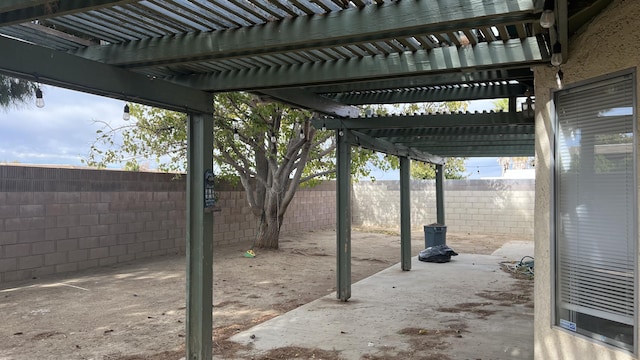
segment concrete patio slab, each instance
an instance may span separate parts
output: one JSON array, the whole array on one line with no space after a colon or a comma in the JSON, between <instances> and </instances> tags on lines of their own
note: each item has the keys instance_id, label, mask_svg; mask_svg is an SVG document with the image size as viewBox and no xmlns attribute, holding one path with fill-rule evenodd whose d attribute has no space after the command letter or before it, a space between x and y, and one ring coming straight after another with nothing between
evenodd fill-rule
<instances>
[{"instance_id":1,"label":"concrete patio slab","mask_svg":"<svg viewBox=\"0 0 640 360\"><path fill-rule=\"evenodd\" d=\"M411 271L405 273L396 265L352 285L352 299L345 303L338 301L333 293L233 336L230 340L250 346L250 350L241 354L249 358L263 356L268 350L290 346L338 351L342 359L483 359L533 359L533 305L531 301L532 284L530 280L516 280L501 269L499 263L504 260L504 256L461 254L448 263L440 264L420 262L414 257Z\"/></svg>"},{"instance_id":2,"label":"concrete patio slab","mask_svg":"<svg viewBox=\"0 0 640 360\"><path fill-rule=\"evenodd\" d=\"M528 256L534 257L534 243L531 241L511 241L504 244L498 249L491 254L494 256L498 256L503 258L503 261L520 261L523 257Z\"/></svg>"}]
</instances>

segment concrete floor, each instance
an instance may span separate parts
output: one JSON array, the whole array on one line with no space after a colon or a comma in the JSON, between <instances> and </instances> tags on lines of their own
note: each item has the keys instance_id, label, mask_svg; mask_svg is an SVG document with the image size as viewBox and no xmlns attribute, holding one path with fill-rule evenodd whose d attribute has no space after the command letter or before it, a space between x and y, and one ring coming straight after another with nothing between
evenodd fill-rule
<instances>
[{"instance_id":1,"label":"concrete floor","mask_svg":"<svg viewBox=\"0 0 640 360\"><path fill-rule=\"evenodd\" d=\"M337 300L333 293L234 336L230 340L244 344L252 344L251 350L242 354L248 358L261 355L270 349L292 346L340 351L340 358L349 359L479 359L533 359L533 314L531 284L525 285L527 280L516 280L499 268L499 263L508 259L519 260L524 256L533 254L532 243L515 242L509 243L492 255L461 254L448 263L440 264L420 262L414 257L411 271L405 273L396 265L352 285L352 298L346 304Z\"/></svg>"}]
</instances>

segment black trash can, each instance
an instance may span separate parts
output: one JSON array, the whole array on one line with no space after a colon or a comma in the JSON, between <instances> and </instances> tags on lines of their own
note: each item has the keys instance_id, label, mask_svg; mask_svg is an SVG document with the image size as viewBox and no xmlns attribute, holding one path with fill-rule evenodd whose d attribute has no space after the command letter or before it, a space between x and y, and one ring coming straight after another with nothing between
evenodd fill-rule
<instances>
[{"instance_id":1,"label":"black trash can","mask_svg":"<svg viewBox=\"0 0 640 360\"><path fill-rule=\"evenodd\" d=\"M435 224L426 225L424 226L425 238L425 248L431 247L439 245L446 245L446 225L434 223Z\"/></svg>"}]
</instances>

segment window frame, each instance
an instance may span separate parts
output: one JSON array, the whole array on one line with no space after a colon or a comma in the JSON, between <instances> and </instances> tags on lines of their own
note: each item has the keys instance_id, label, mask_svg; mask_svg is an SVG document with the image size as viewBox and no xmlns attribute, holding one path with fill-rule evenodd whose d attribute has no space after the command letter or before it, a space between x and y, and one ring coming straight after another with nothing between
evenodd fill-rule
<instances>
[{"instance_id":1,"label":"window frame","mask_svg":"<svg viewBox=\"0 0 640 360\"><path fill-rule=\"evenodd\" d=\"M637 355L639 347L639 318L640 310L639 289L640 273L638 252L640 248L639 219L640 212L638 200L640 169L638 162L640 156L638 147L639 127L638 109L637 105L638 87L636 72L636 68L632 68L578 82L564 88L550 90L550 128L553 134L550 138L551 154L550 165L550 240L550 255L551 263L550 280L551 312L550 324L552 328L612 349ZM634 296L633 313L633 350L627 349L610 343L592 336L572 331L560 326L558 318L558 314L559 254L557 247L559 246L559 238L557 222L559 217L559 198L560 194L559 187L559 172L557 159L559 155L559 121L556 104L560 95L567 91L573 91L593 87L603 86L617 77L630 77L632 85L632 110L633 148L632 158L633 164L633 195L632 210L633 228L632 241L634 257L633 265L634 287L633 292Z\"/></svg>"}]
</instances>

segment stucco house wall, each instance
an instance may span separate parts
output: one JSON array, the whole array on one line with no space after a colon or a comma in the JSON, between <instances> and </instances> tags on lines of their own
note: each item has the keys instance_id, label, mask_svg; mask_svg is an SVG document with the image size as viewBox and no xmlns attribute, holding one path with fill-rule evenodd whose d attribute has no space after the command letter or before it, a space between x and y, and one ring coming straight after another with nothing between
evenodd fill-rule
<instances>
[{"instance_id":1,"label":"stucco house wall","mask_svg":"<svg viewBox=\"0 0 640 360\"><path fill-rule=\"evenodd\" d=\"M553 304L552 291L554 285L552 270L553 258L551 233L552 229L552 209L551 205L552 191L552 141L553 137L552 122L552 92L558 88L556 77L557 69L547 66L535 67L536 121L536 177L535 230L534 234L536 267L535 288L535 359L540 360L603 360L617 360L638 359L637 355L603 345L553 326L552 315ZM561 66L564 73L564 86L578 82L637 67L640 63L640 34L637 30L637 26L640 22L640 1L624 0L615 0L600 14L569 41L569 46L567 63Z\"/></svg>"}]
</instances>

